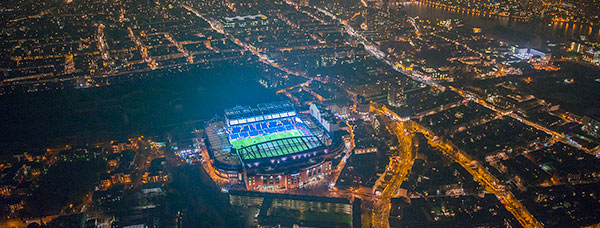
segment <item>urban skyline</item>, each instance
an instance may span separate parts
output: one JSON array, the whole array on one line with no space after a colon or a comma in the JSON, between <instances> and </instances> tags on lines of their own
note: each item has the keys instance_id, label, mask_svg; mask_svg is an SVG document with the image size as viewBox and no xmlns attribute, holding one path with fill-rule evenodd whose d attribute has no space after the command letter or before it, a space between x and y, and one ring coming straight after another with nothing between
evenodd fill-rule
<instances>
[{"instance_id":1,"label":"urban skyline","mask_svg":"<svg viewBox=\"0 0 600 228\"><path fill-rule=\"evenodd\" d=\"M406 1L382 0L123 0L61 0L35 1L22 0L1 3L0 126L0 227L489 227L596 227L600 222L600 16L599 0L428 0Z\"/></svg>"}]
</instances>

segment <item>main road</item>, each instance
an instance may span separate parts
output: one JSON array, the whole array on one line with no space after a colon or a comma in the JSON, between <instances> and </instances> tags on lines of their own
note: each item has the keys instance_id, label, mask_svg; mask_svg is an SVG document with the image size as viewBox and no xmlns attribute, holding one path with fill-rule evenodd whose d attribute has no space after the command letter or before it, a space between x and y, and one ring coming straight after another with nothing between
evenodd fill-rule
<instances>
[{"instance_id":1,"label":"main road","mask_svg":"<svg viewBox=\"0 0 600 228\"><path fill-rule=\"evenodd\" d=\"M224 27L222 23L212 18L203 15L193 8L182 3L182 7L205 21L210 25L212 29L221 34L225 36L236 44L258 57L260 61L264 63L280 70L287 74L305 78L308 79L312 79L304 72L300 72L291 70L285 67L271 59L267 55L260 52L257 48L252 45L248 43L244 42L230 34Z\"/></svg>"},{"instance_id":2,"label":"main road","mask_svg":"<svg viewBox=\"0 0 600 228\"><path fill-rule=\"evenodd\" d=\"M396 132L407 132L408 135L418 133L425 135L430 145L442 151L444 155L452 159L468 171L487 191L496 195L501 201L509 212L525 227L544 227L515 197L509 190L505 189L504 185L486 169L476 161L470 158L470 156L450 142L443 140L435 135L428 129L420 125L413 121L400 119L397 114L383 106L372 104L370 109L376 114L387 117L398 123L393 125L397 128Z\"/></svg>"},{"instance_id":3,"label":"main road","mask_svg":"<svg viewBox=\"0 0 600 228\"><path fill-rule=\"evenodd\" d=\"M496 195L502 202L507 210L512 213L519 222L525 227L544 227L541 223L529 213L525 207L517 200L511 192L506 190L497 179L475 161L471 159L469 155L465 153L450 142L444 142L439 140L427 129L407 119L402 119L396 114L383 106L379 107L372 105L371 111L387 119L392 122L390 131L396 135L404 148L397 155L397 160L392 159L386 170L385 176L389 171L393 176L390 182L386 183L378 202L376 204L372 221L374 227L389 227L388 221L390 205L389 200L399 187L407 175L414 160L412 156L412 142L407 140L415 133L422 133L426 135L430 144L435 147L443 151L445 155L452 158L474 176L474 178L484 186L486 190ZM447 88L432 80L429 76L417 72L405 70L400 64L390 59L374 44L344 21L328 11L318 7L312 7L342 25L347 34L357 39L369 53L389 65L395 70L406 75L414 80L421 82L444 91ZM453 91L458 93L462 96L481 104L502 116L509 114L498 110L493 106L476 97L471 96L463 91L451 87ZM540 125L509 115L521 122L539 129ZM558 136L553 131L552 136Z\"/></svg>"},{"instance_id":4,"label":"main road","mask_svg":"<svg viewBox=\"0 0 600 228\"><path fill-rule=\"evenodd\" d=\"M376 109L375 106L371 106L371 111L383 117L386 126L389 131L397 137L400 149L393 154L384 174L380 178L381 185L384 189L379 193L379 197L375 204L372 217L372 223L373 227L389 227L389 214L391 207L391 199L399 189L403 181L407 179L410 170L414 162L413 139L414 133L406 130L408 129L404 126L406 122L402 121L400 122L398 116L388 115L380 109ZM385 181L386 176L391 176L390 181Z\"/></svg>"},{"instance_id":5,"label":"main road","mask_svg":"<svg viewBox=\"0 0 600 228\"><path fill-rule=\"evenodd\" d=\"M346 22L328 11L318 7L314 7L315 9L341 24L346 32L346 33L355 38L364 46L365 50L390 66L395 70L407 76L412 79L444 91L446 87L436 82L428 75L414 71L405 70L401 64L389 58L380 50L378 46L371 42L360 33L353 28ZM515 114L503 112L497 109L492 105L487 103L475 95L466 92L460 89L449 86L449 88L465 98L480 104L502 116L507 115L514 119L527 125L548 133L558 140L572 146L585 151L591 153L588 149L584 148L576 142L568 138L563 134L550 130L536 123L527 120ZM458 46L464 46L469 50L475 53L481 54L481 53L468 47L466 45L448 40L450 42ZM413 24L415 30L419 30L417 26ZM600 156L600 153L591 155ZM413 19L412 23L415 23Z\"/></svg>"}]
</instances>

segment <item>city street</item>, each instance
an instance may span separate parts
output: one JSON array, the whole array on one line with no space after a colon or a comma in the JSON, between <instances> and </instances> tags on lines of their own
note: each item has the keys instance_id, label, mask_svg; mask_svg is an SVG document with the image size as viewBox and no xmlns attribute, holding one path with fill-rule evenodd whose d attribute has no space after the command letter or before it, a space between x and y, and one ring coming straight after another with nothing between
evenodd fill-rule
<instances>
[{"instance_id":1,"label":"city street","mask_svg":"<svg viewBox=\"0 0 600 228\"><path fill-rule=\"evenodd\" d=\"M434 147L439 149L447 156L453 159L474 176L474 177L487 191L496 195L502 202L510 213L511 212L524 227L543 227L543 225L536 219L530 213L514 196L511 192L506 190L497 179L468 155L451 143L440 139L427 129L416 123L410 120L396 125L399 131L407 131L413 133L422 133L428 140L429 144ZM378 107L372 104L371 109L380 114L385 115L394 119L398 119L397 114L396 114L385 107Z\"/></svg>"}]
</instances>

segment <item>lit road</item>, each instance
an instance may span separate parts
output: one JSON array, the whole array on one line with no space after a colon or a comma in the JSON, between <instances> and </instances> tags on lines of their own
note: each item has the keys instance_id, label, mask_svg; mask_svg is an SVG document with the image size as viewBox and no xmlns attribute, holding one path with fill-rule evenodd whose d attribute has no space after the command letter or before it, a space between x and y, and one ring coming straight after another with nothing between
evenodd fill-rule
<instances>
[{"instance_id":1,"label":"lit road","mask_svg":"<svg viewBox=\"0 0 600 228\"><path fill-rule=\"evenodd\" d=\"M141 41L138 37L136 37L131 27L128 27L128 35L131 40L135 43L139 50L142 57L149 67L153 70L155 70L158 66L155 60L154 61L148 53L148 49Z\"/></svg>"},{"instance_id":2,"label":"lit road","mask_svg":"<svg viewBox=\"0 0 600 228\"><path fill-rule=\"evenodd\" d=\"M135 170L132 176L132 182L125 186L134 189L141 186L144 173L146 172L149 167L151 160L154 159L149 143L140 137L136 142L139 146L139 148L136 152L134 158L134 164Z\"/></svg>"},{"instance_id":3,"label":"lit road","mask_svg":"<svg viewBox=\"0 0 600 228\"><path fill-rule=\"evenodd\" d=\"M104 30L104 26L103 24L99 24L98 26L96 40L97 38L97 46L98 50L102 53L102 58L105 60L109 60L110 58L108 51L108 46L105 41Z\"/></svg>"},{"instance_id":4,"label":"lit road","mask_svg":"<svg viewBox=\"0 0 600 228\"><path fill-rule=\"evenodd\" d=\"M218 171L213 167L212 162L213 162L210 157L208 150L204 141L200 135L196 135L199 140L199 147L196 148L200 153L202 157L201 164L204 170L217 185L221 187L228 185L232 182L229 178L223 177L217 173ZM177 166L186 164L184 160L180 157L174 155L174 159L177 160Z\"/></svg>"},{"instance_id":5,"label":"lit road","mask_svg":"<svg viewBox=\"0 0 600 228\"><path fill-rule=\"evenodd\" d=\"M413 143L414 132L407 131L406 122L399 119L397 115L388 115L389 112L385 112L384 110L375 108L375 106L371 106L371 111L374 112L384 118L388 130L397 137L400 149L392 156L384 174L380 178L380 180L385 180L385 176L392 176L389 181L382 181L383 190L380 194L378 199L375 204L372 219L373 227L389 227L389 214L391 207L391 203L390 201L400 187L403 181L407 179L410 170L414 162Z\"/></svg>"},{"instance_id":6,"label":"lit road","mask_svg":"<svg viewBox=\"0 0 600 228\"><path fill-rule=\"evenodd\" d=\"M177 41L168 33L164 33L165 38L171 42L172 44L176 46L177 50L182 53L190 64L192 64L194 63L192 54L191 56L190 53L190 52L185 49L181 43Z\"/></svg>"},{"instance_id":7,"label":"lit road","mask_svg":"<svg viewBox=\"0 0 600 228\"><path fill-rule=\"evenodd\" d=\"M399 142L402 135L409 135L415 132L424 133L429 138L429 143L441 150L448 156L452 158L468 170L488 191L495 194L502 202L508 211L512 213L524 227L543 227L541 223L531 215L515 197L510 191L505 191L503 186L499 184L500 182L485 169L480 166L465 153L455 146L450 142L441 142L428 130L420 126L413 121L403 120L394 113L384 108L372 108L372 111L387 117L393 121L392 130L399 138ZM317 7L312 7L341 24L346 33L358 40L363 45L366 50L378 59L391 66L393 69L406 75L412 79L434 87L443 91L447 88L436 82L429 76L419 72L405 69L402 65L391 60L374 44L367 39L344 21L328 11ZM450 87L453 91L458 93L463 97L478 103L502 116L507 115L523 123L541 130L573 146L577 146L572 140L568 140L561 134L552 131L538 124L523 119L509 112L505 112L500 110L471 94L465 92L461 90ZM411 168L404 168L410 159L406 156L399 156L400 161L397 165L392 161L388 167L388 171L394 174L392 179L385 188L381 195L381 201L385 201L391 192L394 192L405 177L405 173ZM373 225L376 227L389 227L386 207L389 207L389 203L385 204L380 202L379 205L388 205L384 207L376 207L373 219ZM471 51L476 52L467 46L457 42L453 43L464 47ZM407 126L397 122L406 122ZM406 133L407 129L411 133Z\"/></svg>"},{"instance_id":8,"label":"lit road","mask_svg":"<svg viewBox=\"0 0 600 228\"><path fill-rule=\"evenodd\" d=\"M225 177L220 176L220 175L216 173L218 172L212 165L212 161L209 156L207 151L204 147L201 152L202 154L203 159L201 163L201 164L203 168L206 172L217 185L222 187L227 185L231 183L230 179Z\"/></svg>"},{"instance_id":9,"label":"lit road","mask_svg":"<svg viewBox=\"0 0 600 228\"><path fill-rule=\"evenodd\" d=\"M591 152L588 149L584 148L578 143L566 137L565 135L549 129L541 125L528 120L523 118L515 113L511 112L507 112L499 110L491 104L487 103L482 99L473 94L469 93L457 88L450 86L449 88L453 91L466 98L487 108L495 112L499 115L504 116L508 116L518 121L536 129L544 132L550 135L557 140L574 147L585 151L589 153ZM595 156L597 154L591 154Z\"/></svg>"},{"instance_id":10,"label":"lit road","mask_svg":"<svg viewBox=\"0 0 600 228\"><path fill-rule=\"evenodd\" d=\"M304 72L293 71L282 66L276 62L270 59L267 55L260 52L257 48L250 44L244 42L237 38L236 38L225 30L223 25L219 21L212 18L207 17L201 14L196 10L191 7L186 5L182 5L182 7L205 21L210 24L211 28L217 32L224 35L235 43L259 58L260 61L264 63L280 70L288 74L310 79Z\"/></svg>"},{"instance_id":11,"label":"lit road","mask_svg":"<svg viewBox=\"0 0 600 228\"><path fill-rule=\"evenodd\" d=\"M473 49L466 44L461 42L456 41L434 33L431 33L431 35L435 36L448 42L451 43L455 44L456 46L460 46L464 48L468 51L472 52L483 58L485 55L482 53L478 51Z\"/></svg>"},{"instance_id":12,"label":"lit road","mask_svg":"<svg viewBox=\"0 0 600 228\"><path fill-rule=\"evenodd\" d=\"M502 202L508 211L512 213L524 227L542 227L542 224L533 217L514 196L510 191L506 191L497 179L474 161L465 153L450 142L441 141L427 129L409 120L402 120L394 113L383 107L371 109L381 115L386 117L391 124L388 125L390 131L396 135L401 143L403 147L387 167L386 174L390 174L393 178L382 185L384 187L377 204L373 218L373 226L378 227L388 227L389 200L399 187L411 168L413 158L411 144L408 140L416 132L422 133L426 135L430 144L439 149L446 155L465 167L486 190L496 195ZM369 53L389 65L395 70L402 73L415 80L444 91L445 87L432 80L428 75L406 69L401 65L388 58L378 47L349 25L331 13L318 7L314 8L341 24L345 32L359 41ZM215 31L223 34L237 44L258 57L260 61L279 69L289 74L293 74L298 76L307 77L304 73L291 71L270 59L267 55L259 52L257 48L238 39L229 34L218 21L211 18L206 18L190 7L183 7L208 22ZM482 100L461 90L449 87L454 91L466 98L482 105L502 116L507 115L523 123L541 130L563 141L570 142L563 135L552 131L538 124L523 119L512 113L499 110ZM572 141L569 145L576 145ZM457 46L462 44L454 42Z\"/></svg>"},{"instance_id":13,"label":"lit road","mask_svg":"<svg viewBox=\"0 0 600 228\"><path fill-rule=\"evenodd\" d=\"M421 133L427 138L430 145L442 151L445 155L458 163L468 171L487 191L496 195L505 206L506 209L525 227L543 227L543 225L535 218L529 212L515 197L511 192L505 189L498 179L489 173L489 171L480 165L467 154L452 143L441 139L436 136L429 130L413 121L403 121L403 124L395 124L395 127L400 131L411 132L408 134ZM378 114L381 114L399 121L398 115L388 109L384 106L379 107L372 103L371 110Z\"/></svg>"},{"instance_id":14,"label":"lit road","mask_svg":"<svg viewBox=\"0 0 600 228\"><path fill-rule=\"evenodd\" d=\"M333 172L332 178L331 179L331 183L336 183L341 173L347 162L347 161L351 155L355 145L354 142L354 131L353 126L351 126L347 121L346 124L348 126L351 139L351 144L350 148L346 151L344 156L341 161L336 167L336 168Z\"/></svg>"},{"instance_id":15,"label":"lit road","mask_svg":"<svg viewBox=\"0 0 600 228\"><path fill-rule=\"evenodd\" d=\"M17 218L13 219L4 220L0 221L0 227L5 228L26 228L29 224L34 222L38 223L42 220L45 224L49 222L54 218L58 216L45 216L47 217L37 218L32 218L24 220L18 219Z\"/></svg>"},{"instance_id":16,"label":"lit road","mask_svg":"<svg viewBox=\"0 0 600 228\"><path fill-rule=\"evenodd\" d=\"M432 80L430 76L420 73L416 71L407 70L399 63L389 59L384 52L381 51L378 46L373 43L366 38L359 32L353 28L346 22L327 11L318 7L314 7L315 9L341 24L348 35L349 35L357 39L363 46L365 50L397 71L407 76L416 81L418 81L441 90L444 91L445 87Z\"/></svg>"},{"instance_id":17,"label":"lit road","mask_svg":"<svg viewBox=\"0 0 600 228\"><path fill-rule=\"evenodd\" d=\"M462 105L463 100L460 100L453 103L443 105L427 110L423 111L412 116L411 115L411 119L418 119L427 116L433 115L437 113L457 107L461 105Z\"/></svg>"},{"instance_id":18,"label":"lit road","mask_svg":"<svg viewBox=\"0 0 600 228\"><path fill-rule=\"evenodd\" d=\"M318 100L320 101L324 101L325 99L324 97L310 89L309 85L312 81L312 79L311 79L307 81L291 87L277 91L277 95L278 94L282 93L283 94L291 100L293 100L297 105L301 105L298 98L294 96L289 92L296 89L301 89L309 93L313 96Z\"/></svg>"}]
</instances>

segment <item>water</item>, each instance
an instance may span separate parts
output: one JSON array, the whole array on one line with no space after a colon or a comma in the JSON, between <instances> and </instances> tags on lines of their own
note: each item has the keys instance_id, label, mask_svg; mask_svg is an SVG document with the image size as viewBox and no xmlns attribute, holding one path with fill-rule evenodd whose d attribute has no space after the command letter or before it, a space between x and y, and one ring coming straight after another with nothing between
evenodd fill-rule
<instances>
[{"instance_id":1,"label":"water","mask_svg":"<svg viewBox=\"0 0 600 228\"><path fill-rule=\"evenodd\" d=\"M268 90L258 84L257 79L263 72L257 68L242 66L229 66L225 68L209 70L198 69L182 73L176 73L161 77L137 79L105 87L84 89L72 89L25 94L16 94L0 97L0 154L13 154L25 151L47 147L63 146L67 144L93 142L123 138L138 135L147 135L160 134L164 131L183 125L198 124L217 114L222 114L223 109L237 105L243 105L280 100L274 91Z\"/></svg>"},{"instance_id":2,"label":"water","mask_svg":"<svg viewBox=\"0 0 600 228\"><path fill-rule=\"evenodd\" d=\"M587 25L558 22L550 22L538 21L524 22L504 17L483 16L470 13L463 13L456 11L451 11L417 2L409 2L404 5L408 15L412 17L418 16L422 19L441 19L458 18L464 20L465 25L477 27L481 27L485 33L489 33L503 40L517 44L539 46L547 40L554 43L563 42L568 42L574 39L579 40L581 35L585 35L589 41L596 41L600 40L600 27L591 27Z\"/></svg>"},{"instance_id":3,"label":"water","mask_svg":"<svg viewBox=\"0 0 600 228\"><path fill-rule=\"evenodd\" d=\"M588 26L564 23L546 23L542 21L534 22L521 22L503 17L491 17L460 13L446 10L438 7L429 6L422 3L411 2L404 5L408 15L412 17L418 16L422 19L444 19L455 18L462 19L466 26L481 27L483 32L504 41L534 48L546 47L548 41L556 43L563 42L569 42L574 39L579 39L580 34L586 36L589 41L600 41L600 32L598 27L593 28ZM596 98L600 96L600 71L597 67L570 62L559 62L562 70L555 72L539 72L531 74L533 82L528 84L515 80L526 93L530 93L552 104L559 104L561 108L578 115L597 117L600 112L600 100ZM574 83L564 83L564 80L575 79Z\"/></svg>"}]
</instances>

